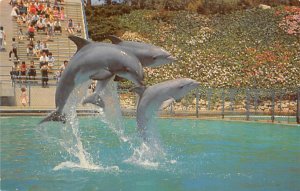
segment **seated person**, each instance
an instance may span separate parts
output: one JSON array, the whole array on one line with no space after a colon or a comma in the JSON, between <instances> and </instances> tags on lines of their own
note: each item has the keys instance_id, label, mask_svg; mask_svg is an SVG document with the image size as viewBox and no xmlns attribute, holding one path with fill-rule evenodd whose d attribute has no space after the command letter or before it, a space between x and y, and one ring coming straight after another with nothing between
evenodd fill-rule
<instances>
[{"instance_id":1,"label":"seated person","mask_svg":"<svg viewBox=\"0 0 300 191\"><path fill-rule=\"evenodd\" d=\"M40 50L44 53L45 52L48 57L49 51L49 47L46 42L45 40L42 44L42 49Z\"/></svg>"},{"instance_id":2,"label":"seated person","mask_svg":"<svg viewBox=\"0 0 300 191\"><path fill-rule=\"evenodd\" d=\"M81 34L81 29L82 31L80 23L78 23L75 28L76 32Z\"/></svg>"},{"instance_id":3,"label":"seated person","mask_svg":"<svg viewBox=\"0 0 300 191\"><path fill-rule=\"evenodd\" d=\"M28 73L29 79L31 79L35 80L36 75L36 71L34 63L34 61L31 61L31 63L29 67Z\"/></svg>"},{"instance_id":4,"label":"seated person","mask_svg":"<svg viewBox=\"0 0 300 191\"><path fill-rule=\"evenodd\" d=\"M34 40L35 33L35 29L33 25L30 25L28 28L28 32L29 40L32 41Z\"/></svg>"},{"instance_id":5,"label":"seated person","mask_svg":"<svg viewBox=\"0 0 300 191\"><path fill-rule=\"evenodd\" d=\"M19 25L26 24L27 19L27 15L24 13L20 16L19 16L17 21Z\"/></svg>"},{"instance_id":6,"label":"seated person","mask_svg":"<svg viewBox=\"0 0 300 191\"><path fill-rule=\"evenodd\" d=\"M13 80L18 78L20 73L20 69L18 65L14 65L16 66L12 67L12 70L10 71L11 79Z\"/></svg>"},{"instance_id":7,"label":"seated person","mask_svg":"<svg viewBox=\"0 0 300 191\"><path fill-rule=\"evenodd\" d=\"M27 46L27 56L30 56L28 55L32 56L34 51L34 45L33 41L30 41L28 45Z\"/></svg>"},{"instance_id":8,"label":"seated person","mask_svg":"<svg viewBox=\"0 0 300 191\"><path fill-rule=\"evenodd\" d=\"M46 28L46 25L43 18L39 18L39 20L37 22L37 31L41 30L45 32Z\"/></svg>"},{"instance_id":9,"label":"seated person","mask_svg":"<svg viewBox=\"0 0 300 191\"><path fill-rule=\"evenodd\" d=\"M31 18L31 20L30 24L34 26L35 26L38 20L39 20L39 17L36 12Z\"/></svg>"},{"instance_id":10,"label":"seated person","mask_svg":"<svg viewBox=\"0 0 300 191\"><path fill-rule=\"evenodd\" d=\"M59 31L61 33L62 33L62 29L61 24L59 20L60 19L56 19L54 23L54 32Z\"/></svg>"},{"instance_id":11,"label":"seated person","mask_svg":"<svg viewBox=\"0 0 300 191\"><path fill-rule=\"evenodd\" d=\"M40 62L40 67L41 69L43 65L48 65L49 59L45 52L43 52L43 53L39 60Z\"/></svg>"},{"instance_id":12,"label":"seated person","mask_svg":"<svg viewBox=\"0 0 300 191\"><path fill-rule=\"evenodd\" d=\"M22 63L20 67L20 72L21 76L26 76L27 68L26 63L25 65L25 61L22 61Z\"/></svg>"},{"instance_id":13,"label":"seated person","mask_svg":"<svg viewBox=\"0 0 300 191\"><path fill-rule=\"evenodd\" d=\"M41 54L42 48L42 46L40 42L41 41L37 41L37 43L34 48L34 54L39 58Z\"/></svg>"},{"instance_id":14,"label":"seated person","mask_svg":"<svg viewBox=\"0 0 300 191\"><path fill-rule=\"evenodd\" d=\"M74 25L72 19L69 19L69 20L67 24L67 29L69 33L70 34L74 34Z\"/></svg>"}]
</instances>

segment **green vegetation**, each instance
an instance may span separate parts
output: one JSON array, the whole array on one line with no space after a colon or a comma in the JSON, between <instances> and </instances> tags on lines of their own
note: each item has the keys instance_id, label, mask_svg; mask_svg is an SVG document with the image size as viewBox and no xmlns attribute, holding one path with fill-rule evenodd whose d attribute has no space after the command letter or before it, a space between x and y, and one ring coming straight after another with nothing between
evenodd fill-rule
<instances>
[{"instance_id":1,"label":"green vegetation","mask_svg":"<svg viewBox=\"0 0 300 191\"><path fill-rule=\"evenodd\" d=\"M300 31L300 9L279 7L265 10L256 8L235 11L225 14L215 14L203 15L195 12L183 10L177 11L136 9L136 7L123 6L109 6L91 7L87 9L89 31L93 40L102 40L105 34L115 34L126 40L131 40L147 42L164 48L177 57L178 62L157 68L145 68L146 82L151 84L170 79L181 77L189 77L197 80L207 87L240 87L277 88L300 87L300 43L299 39Z\"/></svg>"}]
</instances>

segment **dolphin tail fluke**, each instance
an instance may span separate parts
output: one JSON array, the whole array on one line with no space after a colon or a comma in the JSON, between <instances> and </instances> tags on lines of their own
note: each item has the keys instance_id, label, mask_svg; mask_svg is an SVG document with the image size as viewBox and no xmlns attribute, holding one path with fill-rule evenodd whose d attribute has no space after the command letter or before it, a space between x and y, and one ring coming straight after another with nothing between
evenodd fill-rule
<instances>
[{"instance_id":1,"label":"dolphin tail fluke","mask_svg":"<svg viewBox=\"0 0 300 191\"><path fill-rule=\"evenodd\" d=\"M108 35L106 38L112 41L113 44L118 44L122 42L123 40L116 36L112 35Z\"/></svg>"},{"instance_id":2,"label":"dolphin tail fluke","mask_svg":"<svg viewBox=\"0 0 300 191\"><path fill-rule=\"evenodd\" d=\"M93 94L84 99L82 103L84 105L89 103L92 104L96 105L102 108L106 107L105 106L104 102L103 101L103 100L100 95L98 95L95 93L93 93Z\"/></svg>"},{"instance_id":3,"label":"dolphin tail fluke","mask_svg":"<svg viewBox=\"0 0 300 191\"><path fill-rule=\"evenodd\" d=\"M85 39L81 38L77 36L71 35L69 35L68 38L76 44L77 48L77 52L83 47L91 43L91 42Z\"/></svg>"},{"instance_id":4,"label":"dolphin tail fluke","mask_svg":"<svg viewBox=\"0 0 300 191\"><path fill-rule=\"evenodd\" d=\"M39 124L50 121L59 121L63 123L67 122L66 121L66 119L64 115L57 111L54 111L51 113L39 123Z\"/></svg>"}]
</instances>

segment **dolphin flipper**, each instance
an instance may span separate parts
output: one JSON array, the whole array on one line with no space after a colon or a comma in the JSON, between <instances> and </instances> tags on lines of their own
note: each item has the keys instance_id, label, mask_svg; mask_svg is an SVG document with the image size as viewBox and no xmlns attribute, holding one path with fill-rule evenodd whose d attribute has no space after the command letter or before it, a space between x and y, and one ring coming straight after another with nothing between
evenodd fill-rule
<instances>
[{"instance_id":1,"label":"dolphin flipper","mask_svg":"<svg viewBox=\"0 0 300 191\"><path fill-rule=\"evenodd\" d=\"M106 107L105 106L105 104L103 100L100 95L96 94L98 93L94 93L92 94L83 100L82 104L84 105L88 103L96 105L102 108Z\"/></svg>"},{"instance_id":2,"label":"dolphin flipper","mask_svg":"<svg viewBox=\"0 0 300 191\"><path fill-rule=\"evenodd\" d=\"M175 103L175 99L171 97L171 98L168 99L164 101L160 104L160 110L162 110L166 108L172 104L174 101Z\"/></svg>"},{"instance_id":3,"label":"dolphin flipper","mask_svg":"<svg viewBox=\"0 0 300 191\"><path fill-rule=\"evenodd\" d=\"M77 52L83 47L91 43L91 42L85 39L81 38L77 36L71 35L69 35L68 38L76 44L77 48Z\"/></svg>"},{"instance_id":4,"label":"dolphin flipper","mask_svg":"<svg viewBox=\"0 0 300 191\"><path fill-rule=\"evenodd\" d=\"M114 78L114 75L112 76L111 77L104 80L98 80L96 85L95 92L89 96L84 99L82 103L84 105L88 103L96 105L102 108L106 107L105 106L105 104L103 100L99 94L106 86L108 82Z\"/></svg>"},{"instance_id":5,"label":"dolphin flipper","mask_svg":"<svg viewBox=\"0 0 300 191\"><path fill-rule=\"evenodd\" d=\"M101 72L99 72L91 76L90 75L90 79L94 80L98 80L98 82L102 80L107 80L111 78L114 74L113 75L110 71L106 70L101 70Z\"/></svg>"},{"instance_id":6,"label":"dolphin flipper","mask_svg":"<svg viewBox=\"0 0 300 191\"><path fill-rule=\"evenodd\" d=\"M112 35L108 35L107 38L112 41L113 44L118 44L122 42L123 40L116 36Z\"/></svg>"},{"instance_id":7,"label":"dolphin flipper","mask_svg":"<svg viewBox=\"0 0 300 191\"><path fill-rule=\"evenodd\" d=\"M63 123L67 122L66 121L66 120L65 116L57 111L54 111L51 113L39 123L39 124L49 121L59 121Z\"/></svg>"}]
</instances>

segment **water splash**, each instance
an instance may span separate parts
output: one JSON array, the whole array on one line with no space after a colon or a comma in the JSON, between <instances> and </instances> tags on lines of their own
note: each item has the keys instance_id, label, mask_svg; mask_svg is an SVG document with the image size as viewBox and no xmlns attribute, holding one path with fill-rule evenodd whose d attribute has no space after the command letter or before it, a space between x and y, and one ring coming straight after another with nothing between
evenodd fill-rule
<instances>
[{"instance_id":1,"label":"water splash","mask_svg":"<svg viewBox=\"0 0 300 191\"><path fill-rule=\"evenodd\" d=\"M103 167L98 161L98 164L94 163L91 154L85 150L82 142L79 130L79 123L76 111L77 104L81 102L84 96L83 92L87 92L88 84L83 84L83 85L75 89L69 99L63 112L67 114L66 118L67 122L61 129L62 139L60 140L60 144L69 155L72 161L63 162L56 166L53 170L58 170L66 168L70 168L90 170L105 170L103 171L110 170L117 171L120 169L116 166L108 167Z\"/></svg>"},{"instance_id":2,"label":"water splash","mask_svg":"<svg viewBox=\"0 0 300 191\"><path fill-rule=\"evenodd\" d=\"M107 85L100 93L100 95L106 105L103 111L104 115L103 119L100 115L100 119L105 123L108 124L108 125L112 132L116 134L121 142L128 142L129 138L124 134L124 121L121 110L120 105L117 89L117 84L112 80L110 80L107 84Z\"/></svg>"}]
</instances>

